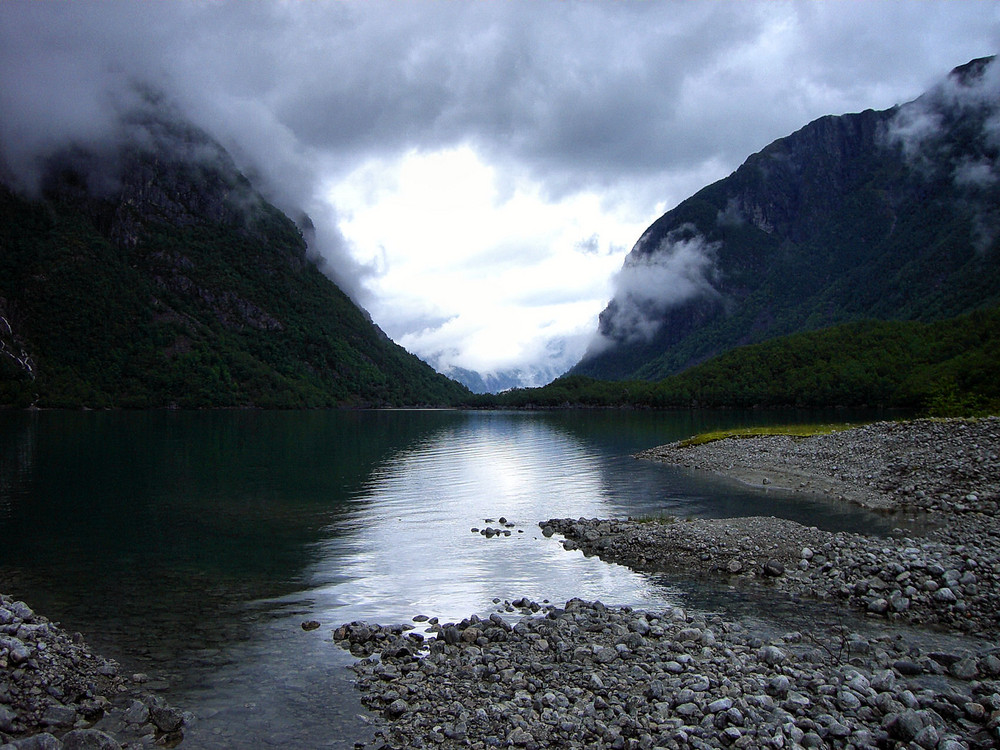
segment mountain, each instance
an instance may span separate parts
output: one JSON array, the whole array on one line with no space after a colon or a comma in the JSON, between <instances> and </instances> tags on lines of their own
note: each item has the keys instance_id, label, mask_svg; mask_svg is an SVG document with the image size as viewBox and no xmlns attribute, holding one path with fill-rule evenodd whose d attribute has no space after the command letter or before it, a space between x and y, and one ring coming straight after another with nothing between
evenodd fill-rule
<instances>
[{"instance_id":1,"label":"mountain","mask_svg":"<svg viewBox=\"0 0 1000 750\"><path fill-rule=\"evenodd\" d=\"M997 304L1000 296L1000 66L985 57L955 69L945 80L915 101L887 110L823 117L753 155L732 175L701 190L655 221L636 242L617 277L615 296L600 316L599 330L585 356L569 373L607 379L661 379L733 348L785 335L863 319L936 321Z\"/></svg>"},{"instance_id":2,"label":"mountain","mask_svg":"<svg viewBox=\"0 0 1000 750\"><path fill-rule=\"evenodd\" d=\"M572 406L633 408L886 407L913 409L937 416L970 416L996 414L1000 408L1000 382L995 375L1000 365L1000 306L932 323L913 321L861 321L790 335L733 349L714 358L656 382L638 380L608 381L577 375L565 376L541 388L515 390L494 396L476 396L469 402L480 407L548 408Z\"/></svg>"},{"instance_id":3,"label":"mountain","mask_svg":"<svg viewBox=\"0 0 1000 750\"><path fill-rule=\"evenodd\" d=\"M531 388L541 386L554 380L561 373L558 367L536 366L506 369L489 372L481 372L453 366L442 370L444 374L465 386L475 394L494 394L517 388Z\"/></svg>"},{"instance_id":4,"label":"mountain","mask_svg":"<svg viewBox=\"0 0 1000 750\"><path fill-rule=\"evenodd\" d=\"M0 186L0 405L67 407L276 407L385 406L452 403L469 392L390 341L355 303L322 273L310 256L300 227L264 199L218 143L153 94L145 94L142 105L122 116L120 129L102 145L71 145L45 159L34 193L16 188L10 179Z\"/></svg>"}]
</instances>

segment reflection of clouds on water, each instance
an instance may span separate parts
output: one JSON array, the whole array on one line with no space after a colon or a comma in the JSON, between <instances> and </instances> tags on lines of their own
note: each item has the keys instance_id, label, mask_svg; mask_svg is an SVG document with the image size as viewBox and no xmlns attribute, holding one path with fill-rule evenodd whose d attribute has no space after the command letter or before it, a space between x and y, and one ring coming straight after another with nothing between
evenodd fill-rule
<instances>
[{"instance_id":1,"label":"reflection of clouds on water","mask_svg":"<svg viewBox=\"0 0 1000 750\"><path fill-rule=\"evenodd\" d=\"M342 618L373 618L382 621L405 620L419 613L455 618L491 609L493 598L510 599L523 597L560 602L574 596L629 603L663 599L665 590L649 586L644 576L563 550L556 539L544 539L537 523L553 516L608 516L608 492L598 459L571 435L554 430L542 420L510 415L472 415L468 422L445 429L379 467L356 500L357 510L346 529L335 529L311 575L318 609L345 607ZM510 536L489 539L471 532L472 527L497 526L502 515L515 525Z\"/></svg>"}]
</instances>

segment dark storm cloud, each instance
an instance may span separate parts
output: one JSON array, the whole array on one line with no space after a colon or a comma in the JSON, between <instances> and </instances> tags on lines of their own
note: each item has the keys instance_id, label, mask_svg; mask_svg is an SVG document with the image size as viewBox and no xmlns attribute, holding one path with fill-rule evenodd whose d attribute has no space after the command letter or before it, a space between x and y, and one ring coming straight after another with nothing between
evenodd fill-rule
<instances>
[{"instance_id":1,"label":"dark storm cloud","mask_svg":"<svg viewBox=\"0 0 1000 750\"><path fill-rule=\"evenodd\" d=\"M679 3L37 3L5 2L0 9L4 133L8 160L21 167L27 153L69 133L89 139L105 132L112 101L129 79L152 80L277 175L319 150L333 165L349 163L367 155L472 142L499 160L512 160L551 181L554 190L569 190L576 180L609 184L668 169L690 168L711 158L737 160L838 102L903 81L913 92L976 48L995 40L995 13L992 8L900 3L835 4ZM289 183L304 183L294 168Z\"/></svg>"},{"instance_id":2,"label":"dark storm cloud","mask_svg":"<svg viewBox=\"0 0 1000 750\"><path fill-rule=\"evenodd\" d=\"M338 229L339 217L323 196L326 184L367 160L469 144L498 171L498 184L527 175L550 199L583 190L601 191L643 213L686 197L705 175L720 177L754 151L823 114L886 107L914 97L954 65L997 50L1000 6L985 3L557 2L216 2L7 2L0 3L0 168L30 185L39 158L70 139L93 144L107 140L135 82L155 85L226 146L243 169L260 180L271 199L293 216L306 210L317 226L313 249L325 255L335 276L363 301L364 278L380 271L354 262ZM980 175L970 164L968 179Z\"/></svg>"}]
</instances>

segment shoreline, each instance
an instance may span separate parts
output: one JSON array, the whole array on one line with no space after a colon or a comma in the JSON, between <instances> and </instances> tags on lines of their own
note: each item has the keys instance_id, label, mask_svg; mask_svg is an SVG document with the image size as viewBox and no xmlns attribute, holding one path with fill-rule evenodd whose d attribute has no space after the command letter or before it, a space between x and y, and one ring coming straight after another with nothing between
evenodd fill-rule
<instances>
[{"instance_id":1,"label":"shoreline","mask_svg":"<svg viewBox=\"0 0 1000 750\"><path fill-rule=\"evenodd\" d=\"M142 690L146 675L123 676L117 662L100 656L89 647L80 633L70 633L34 612L26 603L0 594L0 750L109 750L172 747L183 741L182 729L187 717L158 697Z\"/></svg>"},{"instance_id":2,"label":"shoreline","mask_svg":"<svg viewBox=\"0 0 1000 750\"><path fill-rule=\"evenodd\" d=\"M738 481L786 491L828 495L871 508L933 513L938 524L923 537L898 539L829 532L772 517L664 522L598 519L552 519L538 523L546 537L562 534L564 547L639 570L709 577L748 592L767 590L794 603L809 599L859 614L865 633L814 619L779 637L763 639L740 623L712 615L692 615L677 607L654 613L571 599L564 607L526 605L524 618L511 627L499 614L432 626L433 640L396 627L351 623L335 630L334 641L362 659L354 665L363 702L374 714L382 747L561 747L634 749L759 747L876 748L908 746L952 750L995 747L1000 741L1000 649L995 645L1000 607L1000 418L877 424L817 437L732 439L693 447L661 446L638 456L722 474ZM914 626L929 638L954 634L957 647L927 646L912 636Z\"/></svg>"},{"instance_id":3,"label":"shoreline","mask_svg":"<svg viewBox=\"0 0 1000 750\"><path fill-rule=\"evenodd\" d=\"M662 522L598 519L552 519L538 523L545 537L561 534L563 547L641 570L704 577L747 593L829 604L831 618L802 616L802 622L776 635L745 620L669 607L655 612L572 599L562 607L515 600L523 618L511 624L499 613L429 626L426 638L411 627L350 623L334 630L333 641L360 659L351 667L377 733L371 747L520 748L564 747L625 750L755 747L882 748L904 746L975 750L1000 744L1000 522L1000 419L882 423L815 438L724 441L684 450L665 445L639 455L790 492L815 493L818 486L796 462L824 478L832 498L892 510L931 512L941 522L924 537L879 537L829 532L773 517ZM144 675L121 676L118 665L93 653L79 634L71 634L4 595L0 606L0 750L138 749L181 744L184 715L141 690ZM841 609L858 614L850 628L834 616Z\"/></svg>"}]
</instances>

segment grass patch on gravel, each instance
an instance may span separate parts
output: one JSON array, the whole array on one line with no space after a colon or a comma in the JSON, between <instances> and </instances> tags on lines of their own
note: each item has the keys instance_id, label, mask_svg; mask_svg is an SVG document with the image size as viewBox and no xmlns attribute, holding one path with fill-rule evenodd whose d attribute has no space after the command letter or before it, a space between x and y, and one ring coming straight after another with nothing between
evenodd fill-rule
<instances>
[{"instance_id":1,"label":"grass patch on gravel","mask_svg":"<svg viewBox=\"0 0 1000 750\"><path fill-rule=\"evenodd\" d=\"M776 436L807 437L841 431L857 427L857 424L837 423L815 424L748 427L714 431L699 434L679 442L679 447L688 447L700 445L730 438L740 439L767 436Z\"/></svg>"},{"instance_id":2,"label":"grass patch on gravel","mask_svg":"<svg viewBox=\"0 0 1000 750\"><path fill-rule=\"evenodd\" d=\"M678 517L670 515L645 515L634 517L630 516L629 520L636 523L645 524L667 525L671 525L678 522L680 520Z\"/></svg>"}]
</instances>

